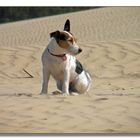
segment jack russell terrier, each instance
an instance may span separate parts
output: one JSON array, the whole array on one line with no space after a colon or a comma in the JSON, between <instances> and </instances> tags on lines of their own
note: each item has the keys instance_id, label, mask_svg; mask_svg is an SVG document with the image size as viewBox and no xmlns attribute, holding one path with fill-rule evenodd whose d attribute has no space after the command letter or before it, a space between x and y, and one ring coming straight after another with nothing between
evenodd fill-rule
<instances>
[{"instance_id":1,"label":"jack russell terrier","mask_svg":"<svg viewBox=\"0 0 140 140\"><path fill-rule=\"evenodd\" d=\"M57 87L60 91L62 91L63 96L64 95L68 95L70 94L74 95L78 95L82 93L86 93L88 91L91 84L91 78L89 74L83 67L81 64L74 56L82 52L82 50L76 43L76 39L72 33L70 31L70 22L71 21L67 20L64 26L64 31L57 31L50 33L50 37L51 39L47 47L43 53L42 55L43 73L43 78L42 89L41 94L47 94L48 92L48 84L50 76L51 74L56 81Z\"/></svg>"}]
</instances>

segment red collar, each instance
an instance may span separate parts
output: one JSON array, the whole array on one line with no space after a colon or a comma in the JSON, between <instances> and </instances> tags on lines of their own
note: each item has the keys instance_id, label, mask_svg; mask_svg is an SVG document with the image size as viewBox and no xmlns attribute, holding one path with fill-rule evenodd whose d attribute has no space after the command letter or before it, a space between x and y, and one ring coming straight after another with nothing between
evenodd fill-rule
<instances>
[{"instance_id":1,"label":"red collar","mask_svg":"<svg viewBox=\"0 0 140 140\"><path fill-rule=\"evenodd\" d=\"M64 61L67 59L66 54L63 54L57 55L50 52L49 49L47 49L49 53L53 56L58 57L62 59Z\"/></svg>"}]
</instances>

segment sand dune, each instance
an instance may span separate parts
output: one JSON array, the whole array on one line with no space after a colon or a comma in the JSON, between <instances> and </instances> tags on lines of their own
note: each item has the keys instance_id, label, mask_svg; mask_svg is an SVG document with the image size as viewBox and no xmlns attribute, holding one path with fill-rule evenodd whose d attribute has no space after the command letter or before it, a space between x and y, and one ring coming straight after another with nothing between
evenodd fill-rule
<instances>
[{"instance_id":1,"label":"sand dune","mask_svg":"<svg viewBox=\"0 0 140 140\"><path fill-rule=\"evenodd\" d=\"M105 7L107 8L102 8L85 11L49 17L35 19L16 22L0 25L0 133L140 133L140 23L140 7ZM48 37L49 33L58 29L62 30L64 22L68 17L71 21L71 27L72 31L78 38L78 43L84 50L82 54L77 57L89 71L92 77L92 86L88 94L84 95L64 97L60 95L40 96L39 94L41 87L41 55L48 42ZM50 80L49 87L49 91L50 93L57 90L53 79ZM26 73L29 72L32 76L32 77Z\"/></svg>"}]
</instances>

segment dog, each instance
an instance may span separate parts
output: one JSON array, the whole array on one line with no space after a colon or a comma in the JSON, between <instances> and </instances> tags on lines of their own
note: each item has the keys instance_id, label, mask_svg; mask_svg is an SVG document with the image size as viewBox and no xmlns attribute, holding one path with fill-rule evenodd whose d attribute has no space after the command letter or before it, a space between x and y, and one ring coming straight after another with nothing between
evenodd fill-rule
<instances>
[{"instance_id":1,"label":"dog","mask_svg":"<svg viewBox=\"0 0 140 140\"><path fill-rule=\"evenodd\" d=\"M71 20L67 19L64 26L64 30L62 31L57 30L57 31L50 33L50 41L48 45L44 51L42 55L43 80L41 94L48 94L48 84L50 76L51 75L56 81L57 88L61 91L63 95L70 95L70 94L74 95L78 95L84 93L85 93L89 90L91 83L91 78L89 73L84 69L82 65L75 57L78 54L82 52L82 50L76 43L76 39L74 35L70 32L70 21Z\"/></svg>"}]
</instances>

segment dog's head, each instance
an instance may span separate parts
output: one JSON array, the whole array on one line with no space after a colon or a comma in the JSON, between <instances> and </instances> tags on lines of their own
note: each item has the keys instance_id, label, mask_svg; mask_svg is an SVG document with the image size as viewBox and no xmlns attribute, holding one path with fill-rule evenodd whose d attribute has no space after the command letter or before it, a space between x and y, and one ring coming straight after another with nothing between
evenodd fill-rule
<instances>
[{"instance_id":1,"label":"dog's head","mask_svg":"<svg viewBox=\"0 0 140 140\"><path fill-rule=\"evenodd\" d=\"M75 37L74 36L70 31L70 22L71 21L67 20L64 26L64 31L57 31L50 33L50 37L51 37L55 38L56 42L57 42L58 46L66 50L66 52L72 55L76 55L80 53L81 51L82 53L82 49L80 48L79 47L76 43L77 42Z\"/></svg>"}]
</instances>

